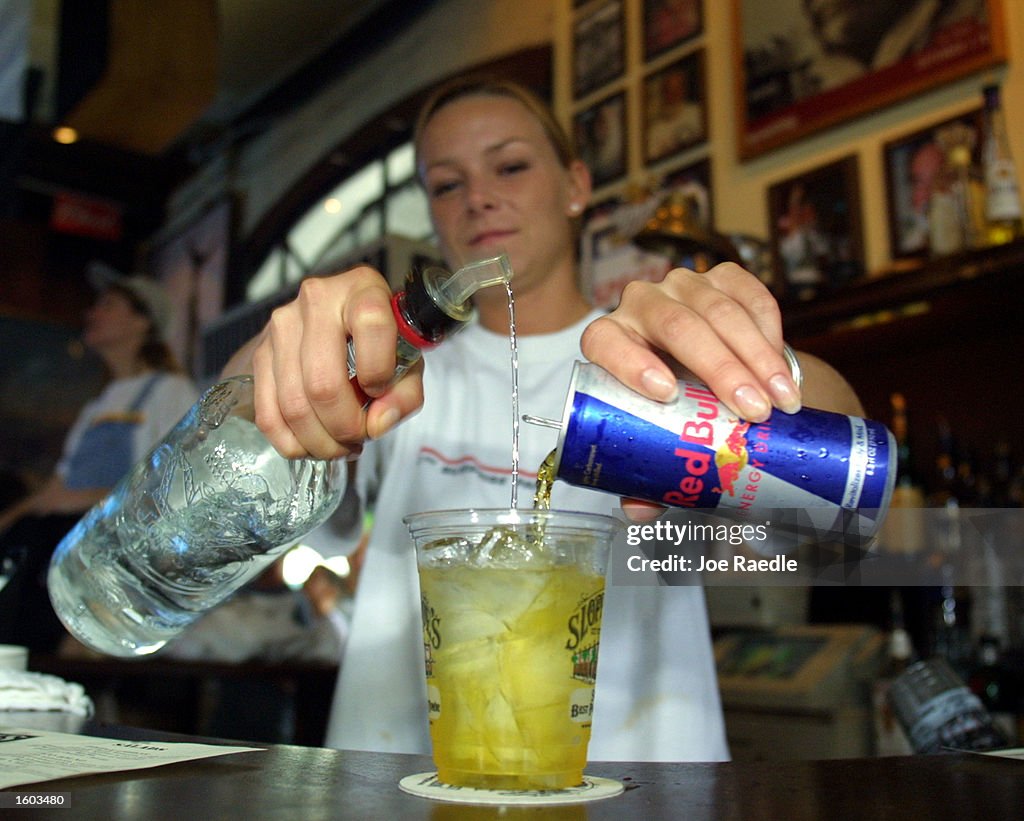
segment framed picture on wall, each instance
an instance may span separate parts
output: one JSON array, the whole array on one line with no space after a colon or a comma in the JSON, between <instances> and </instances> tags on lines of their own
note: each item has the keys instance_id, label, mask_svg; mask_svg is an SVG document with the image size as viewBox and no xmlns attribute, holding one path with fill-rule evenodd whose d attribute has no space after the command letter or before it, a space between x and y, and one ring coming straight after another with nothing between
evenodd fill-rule
<instances>
[{"instance_id":1,"label":"framed picture on wall","mask_svg":"<svg viewBox=\"0 0 1024 821\"><path fill-rule=\"evenodd\" d=\"M861 2L850 0L734 0L734 64L739 154L744 160L808 135L1006 60L1003 0L929 0L925 2Z\"/></svg>"},{"instance_id":2,"label":"framed picture on wall","mask_svg":"<svg viewBox=\"0 0 1024 821\"><path fill-rule=\"evenodd\" d=\"M648 60L697 36L703 31L703 0L643 0L643 19L644 57Z\"/></svg>"},{"instance_id":3,"label":"framed picture on wall","mask_svg":"<svg viewBox=\"0 0 1024 821\"><path fill-rule=\"evenodd\" d=\"M700 212L699 216L706 230L714 231L714 211L712 195L711 174L711 162L706 158L677 169L668 172L662 176L659 188L663 191L680 191L691 193L698 205Z\"/></svg>"},{"instance_id":4,"label":"framed picture on wall","mask_svg":"<svg viewBox=\"0 0 1024 821\"><path fill-rule=\"evenodd\" d=\"M625 60L623 5L622 0L606 0L591 10L583 12L575 22L573 30L573 89L575 98L583 97L623 74Z\"/></svg>"},{"instance_id":5,"label":"framed picture on wall","mask_svg":"<svg viewBox=\"0 0 1024 821\"><path fill-rule=\"evenodd\" d=\"M970 148L975 165L980 164L982 123L981 108L890 141L883 148L891 257L896 259L927 256L931 248L933 195L949 185L942 177L947 145L960 142Z\"/></svg>"},{"instance_id":6,"label":"framed picture on wall","mask_svg":"<svg viewBox=\"0 0 1024 821\"><path fill-rule=\"evenodd\" d=\"M703 49L691 54L648 76L643 83L643 132L644 158L648 163L663 159L706 140L707 136L706 92Z\"/></svg>"},{"instance_id":7,"label":"framed picture on wall","mask_svg":"<svg viewBox=\"0 0 1024 821\"><path fill-rule=\"evenodd\" d=\"M590 167L595 188L624 176L626 169L626 102L624 93L619 93L603 100L576 115L574 119L574 136L581 158Z\"/></svg>"},{"instance_id":8,"label":"framed picture on wall","mask_svg":"<svg viewBox=\"0 0 1024 821\"><path fill-rule=\"evenodd\" d=\"M774 286L777 293L784 298L802 300L813 298L820 291L847 283L864 273L864 260L858 160L854 154L774 184L768 188L768 205L771 243L776 275Z\"/></svg>"}]
</instances>

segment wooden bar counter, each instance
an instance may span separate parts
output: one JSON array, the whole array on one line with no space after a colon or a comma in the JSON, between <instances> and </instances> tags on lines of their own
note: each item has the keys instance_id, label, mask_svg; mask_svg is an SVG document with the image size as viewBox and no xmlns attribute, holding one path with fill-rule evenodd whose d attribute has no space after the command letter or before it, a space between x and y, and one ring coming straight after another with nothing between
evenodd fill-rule
<instances>
[{"instance_id":1,"label":"wooden bar counter","mask_svg":"<svg viewBox=\"0 0 1024 821\"><path fill-rule=\"evenodd\" d=\"M591 763L587 773L622 781L626 791L619 796L581 804L541 807L491 807L438 802L406 794L397 787L402 776L433 770L430 757L359 752L279 745L261 750L140 770L81 777L10 788L13 793L62 793L67 797L64 807L25 810L24 817L66 819L166 819L198 821L209 819L303 819L386 819L448 821L487 819L575 820L624 819L786 819L981 819L988 821L1024 818L1024 765L1022 761L959 753L911 757L765 763ZM122 727L86 726L85 734L138 740L217 741ZM22 817L11 809L5 817Z\"/></svg>"}]
</instances>

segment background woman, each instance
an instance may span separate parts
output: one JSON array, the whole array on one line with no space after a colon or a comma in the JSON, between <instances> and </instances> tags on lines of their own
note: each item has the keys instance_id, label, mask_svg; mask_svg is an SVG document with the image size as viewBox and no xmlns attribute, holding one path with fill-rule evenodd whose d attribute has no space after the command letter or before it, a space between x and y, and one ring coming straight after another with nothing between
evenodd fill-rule
<instances>
[{"instance_id":1,"label":"background woman","mask_svg":"<svg viewBox=\"0 0 1024 821\"><path fill-rule=\"evenodd\" d=\"M0 641L24 645L38 651L53 652L64 633L49 603L45 582L50 556L61 538L91 506L106 496L119 479L160 440L197 398L196 387L183 371L164 339L171 320L171 304L159 284L141 275L124 276L101 263L92 264L88 275L99 296L85 315L82 343L101 358L110 378L100 396L85 405L66 437L62 455L51 476L40 488L0 513L0 553L15 570L0 594Z\"/></svg>"}]
</instances>

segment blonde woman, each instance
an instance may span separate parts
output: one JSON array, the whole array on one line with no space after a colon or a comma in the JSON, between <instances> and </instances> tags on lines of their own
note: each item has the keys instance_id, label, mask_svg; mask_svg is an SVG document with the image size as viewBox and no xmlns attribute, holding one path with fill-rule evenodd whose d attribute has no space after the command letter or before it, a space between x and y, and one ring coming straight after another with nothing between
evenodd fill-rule
<instances>
[{"instance_id":1,"label":"blonde woman","mask_svg":"<svg viewBox=\"0 0 1024 821\"><path fill-rule=\"evenodd\" d=\"M258 423L283 454L360 457L356 487L376 511L327 739L339 748L425 753L430 751L415 559L401 519L407 513L450 507L507 507L510 501L511 411L507 296L502 288L483 289L474 296L478 320L435 350L397 384L387 385L395 364L395 330L385 278L367 267L306 283L296 301L276 312L264 332L239 353L229 369L255 373ZM619 309L605 316L592 308L578 281L575 228L591 191L590 175L543 102L516 84L488 78L462 78L439 89L423 109L415 134L419 177L426 191L442 252L450 267L505 251L512 262L519 350L520 403L525 412L559 419L574 360L586 357L611 370L621 381L655 399L669 400L677 389L668 357L699 375L734 411L752 420L765 420L774 406L793 412L802 398L786 366L778 306L756 277L729 263L702 275L679 269L660 283L636 283L627 288ZM606 593L591 750L593 760L721 760L728 756L703 594L699 587L612 587ZM855 395L833 370L806 357L804 398L841 410L859 410ZM617 500L592 491L557 485L552 506L608 513ZM522 467L538 466L556 442L552 431L524 425L520 444ZM344 339L354 338L360 385L374 400L365 411L345 377Z\"/></svg>"}]
</instances>

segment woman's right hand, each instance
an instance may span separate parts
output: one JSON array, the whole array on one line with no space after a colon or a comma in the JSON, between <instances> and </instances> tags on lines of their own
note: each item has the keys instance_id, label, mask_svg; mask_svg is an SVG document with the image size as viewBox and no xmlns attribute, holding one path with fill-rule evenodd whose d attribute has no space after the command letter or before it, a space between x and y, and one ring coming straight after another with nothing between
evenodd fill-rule
<instances>
[{"instance_id":1,"label":"woman's right hand","mask_svg":"<svg viewBox=\"0 0 1024 821\"><path fill-rule=\"evenodd\" d=\"M422 362L418 362L397 382L390 384L396 363L397 326L390 303L391 292L383 275L364 265L329 277L313 277L302 280L296 299L274 310L264 330L229 362L224 375L250 373L254 376L256 424L278 451L286 457L338 458L358 455L366 438L377 438L422 405ZM373 400L366 408L348 378L347 343L351 337L355 350L358 386Z\"/></svg>"}]
</instances>

